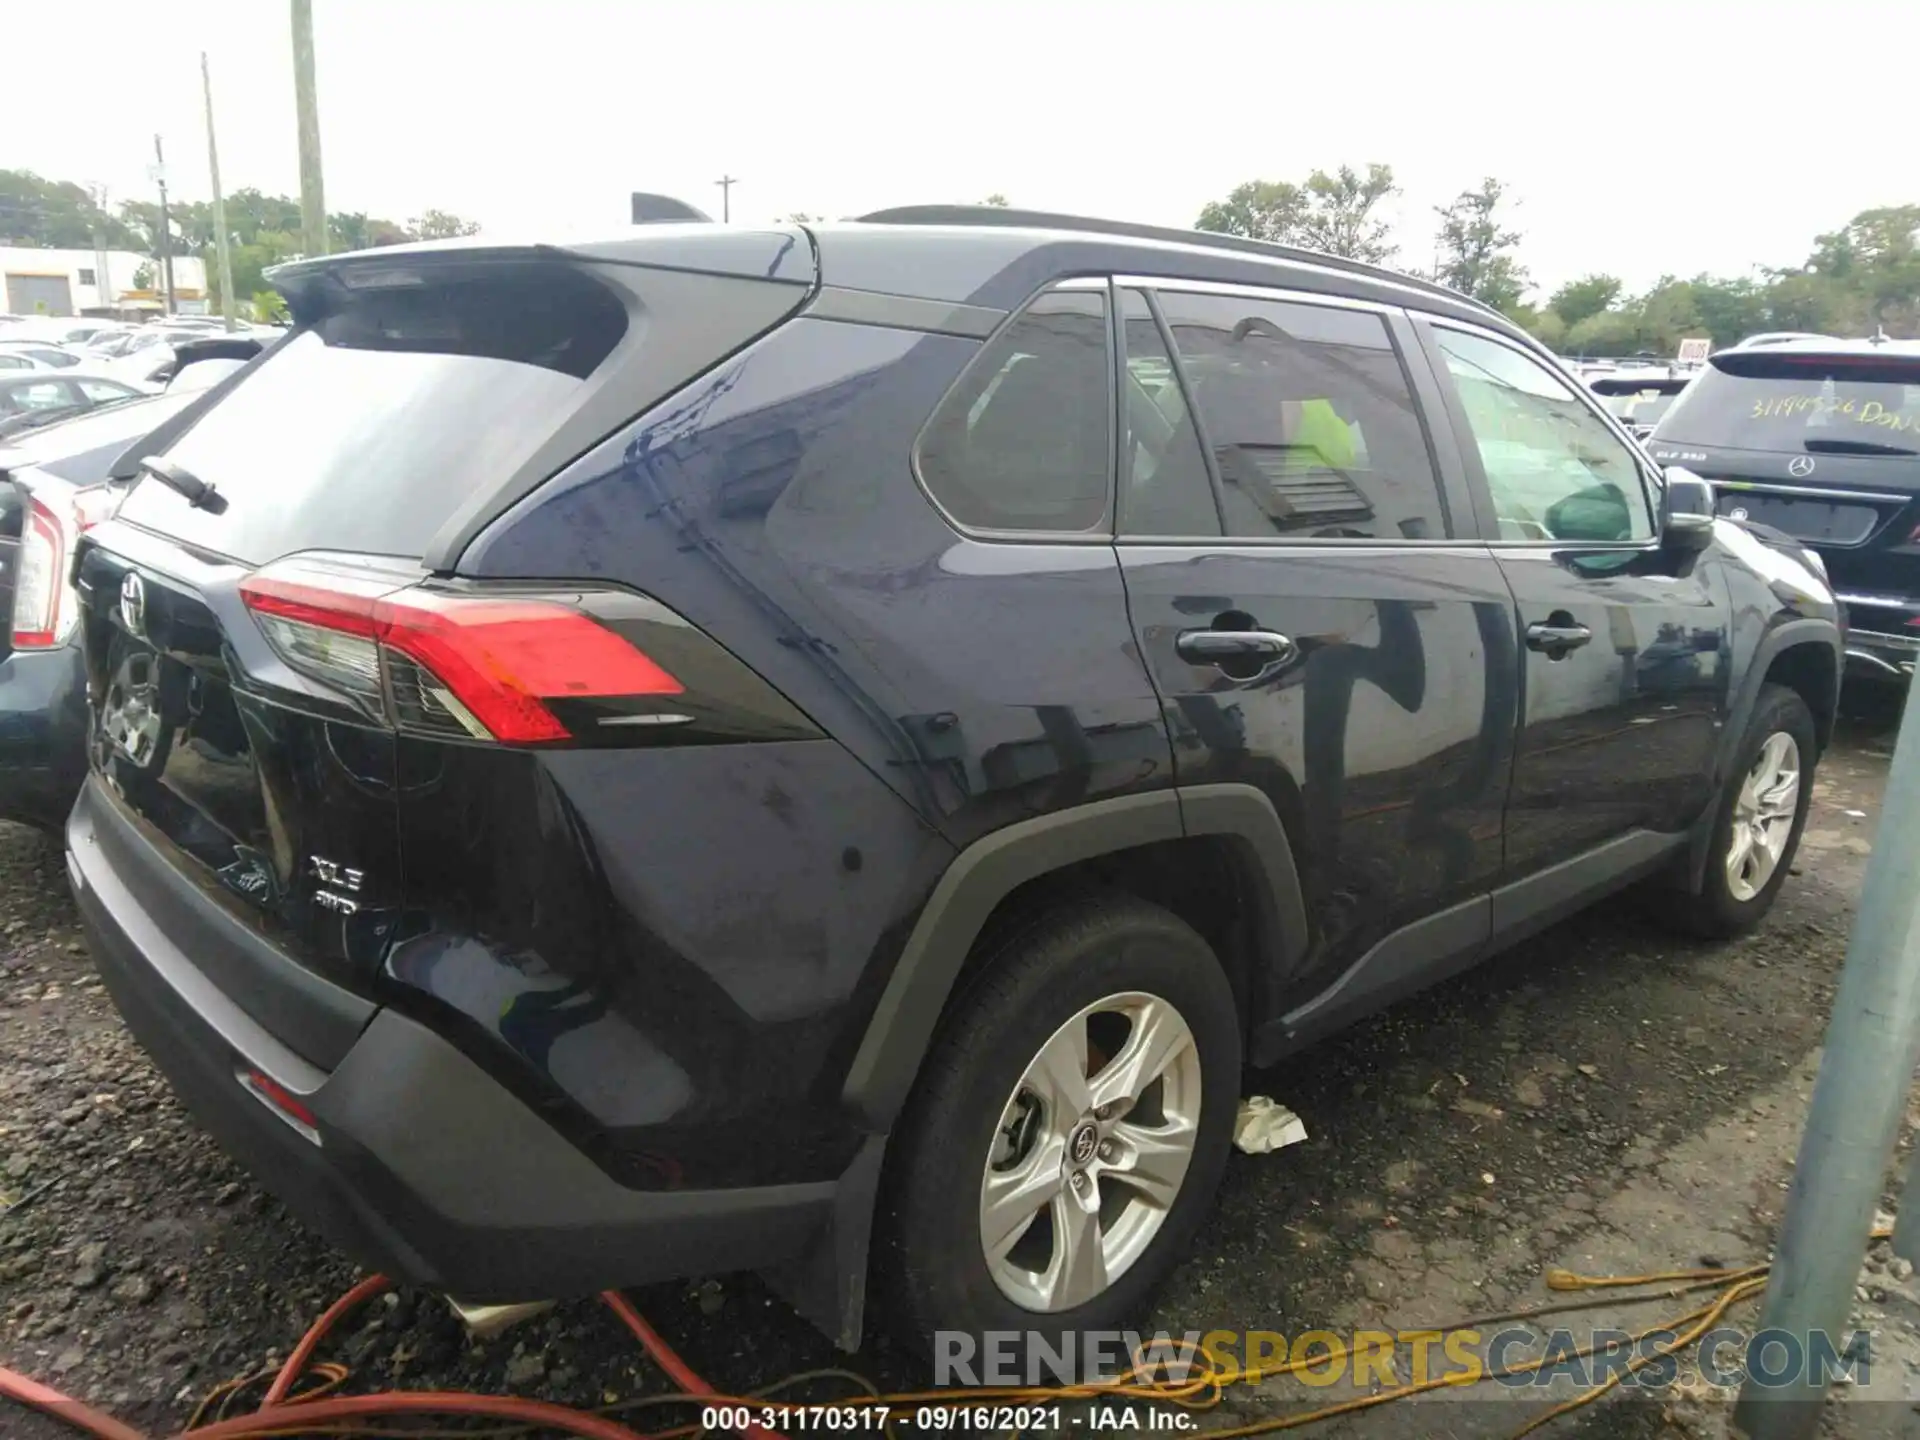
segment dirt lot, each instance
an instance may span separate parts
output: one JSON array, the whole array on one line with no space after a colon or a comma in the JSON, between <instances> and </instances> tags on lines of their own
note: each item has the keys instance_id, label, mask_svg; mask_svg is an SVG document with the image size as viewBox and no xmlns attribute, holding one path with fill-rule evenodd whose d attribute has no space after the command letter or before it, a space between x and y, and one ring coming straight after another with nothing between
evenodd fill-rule
<instances>
[{"instance_id":1,"label":"dirt lot","mask_svg":"<svg viewBox=\"0 0 1920 1440\"><path fill-rule=\"evenodd\" d=\"M1272 1157L1235 1157L1215 1221L1150 1318L1171 1329L1299 1329L1312 1325L1433 1323L1540 1299L1543 1264L1598 1270L1765 1256L1873 829L1891 741L1892 713L1882 705L1852 716L1825 768L1796 874L1770 924L1742 943L1720 948L1673 941L1641 906L1615 902L1255 1079L1306 1119L1311 1140ZM0 1360L158 1432L180 1425L210 1383L272 1364L357 1271L291 1218L198 1133L126 1034L87 965L54 842L0 825L0 1195L16 1204L0 1221ZM661 1387L609 1316L591 1302L565 1306L487 1343L472 1343L435 1296L402 1293L346 1326L333 1353L353 1366L356 1386L502 1390L591 1406ZM840 1357L750 1277L639 1291L638 1305L716 1385L738 1392ZM1339 1421L1339 1433L1360 1436L1505 1433L1490 1402L1445 1410L1400 1405ZM1559 1424L1558 1435L1651 1435L1704 1423L1668 1398L1607 1404ZM1270 1386L1234 1394L1228 1412L1239 1422L1303 1406L1302 1394ZM886 1382L923 1380L881 1328L857 1365ZM1906 1338L1920 1313L1871 1284L1875 1322ZM1872 1412L1889 1434L1920 1431L1905 1401ZM65 1433L0 1407L0 1435Z\"/></svg>"}]
</instances>

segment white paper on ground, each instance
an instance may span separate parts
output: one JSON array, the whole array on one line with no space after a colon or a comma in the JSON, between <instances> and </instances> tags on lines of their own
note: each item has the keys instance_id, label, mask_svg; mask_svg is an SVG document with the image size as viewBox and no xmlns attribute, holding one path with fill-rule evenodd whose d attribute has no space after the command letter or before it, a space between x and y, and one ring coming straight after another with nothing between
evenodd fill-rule
<instances>
[{"instance_id":1,"label":"white paper on ground","mask_svg":"<svg viewBox=\"0 0 1920 1440\"><path fill-rule=\"evenodd\" d=\"M1292 1111L1263 1094L1244 1098L1239 1107L1234 1128L1234 1145L1248 1155L1267 1153L1304 1141L1307 1137L1304 1122Z\"/></svg>"}]
</instances>

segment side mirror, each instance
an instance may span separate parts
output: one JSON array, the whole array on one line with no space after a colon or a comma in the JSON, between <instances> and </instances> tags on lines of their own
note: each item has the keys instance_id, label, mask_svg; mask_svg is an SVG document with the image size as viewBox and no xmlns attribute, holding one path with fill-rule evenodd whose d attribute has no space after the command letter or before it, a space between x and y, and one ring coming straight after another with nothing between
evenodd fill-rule
<instances>
[{"instance_id":1,"label":"side mirror","mask_svg":"<svg viewBox=\"0 0 1920 1440\"><path fill-rule=\"evenodd\" d=\"M1715 515L1715 493L1709 482L1685 468L1674 466L1664 470L1662 532L1663 543L1675 549L1694 551L1703 550L1711 541Z\"/></svg>"}]
</instances>

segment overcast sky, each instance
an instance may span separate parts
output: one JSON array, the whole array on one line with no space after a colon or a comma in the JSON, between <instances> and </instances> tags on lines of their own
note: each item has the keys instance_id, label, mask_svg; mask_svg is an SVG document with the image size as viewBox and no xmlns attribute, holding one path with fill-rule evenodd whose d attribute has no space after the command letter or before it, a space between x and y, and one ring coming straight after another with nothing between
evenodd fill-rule
<instances>
[{"instance_id":1,"label":"overcast sky","mask_svg":"<svg viewBox=\"0 0 1920 1440\"><path fill-rule=\"evenodd\" d=\"M718 176L732 174L735 221L767 221L801 210L838 217L892 204L977 200L997 190L1017 205L1186 226L1204 204L1250 178L1301 180L1312 168L1386 161L1405 189L1393 206L1405 265L1432 263L1432 207L1489 174L1510 185L1524 262L1541 287L1604 269L1641 288L1665 272L1734 274L1803 260L1814 236L1870 206L1920 201L1912 143L1912 69L1920 59L1920 2L1861 0L1824 10L1711 0L1498 3L1368 0L1154 0L1025 0L757 3L747 0L313 0L327 207L403 220L430 206L456 211L501 234L622 228L631 189L662 190L719 213ZM14 0L7 8L0 166L109 186L114 197L147 196L153 131L164 133L173 193L190 200L210 194L197 54L212 60L224 185L298 194L288 10L285 0L196 0L186 5Z\"/></svg>"}]
</instances>

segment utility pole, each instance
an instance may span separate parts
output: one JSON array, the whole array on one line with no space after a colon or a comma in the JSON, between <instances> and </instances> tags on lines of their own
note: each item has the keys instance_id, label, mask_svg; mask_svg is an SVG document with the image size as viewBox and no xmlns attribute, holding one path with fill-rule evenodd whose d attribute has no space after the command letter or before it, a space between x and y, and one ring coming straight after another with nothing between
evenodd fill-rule
<instances>
[{"instance_id":1,"label":"utility pole","mask_svg":"<svg viewBox=\"0 0 1920 1440\"><path fill-rule=\"evenodd\" d=\"M314 72L311 0L291 0L292 36L301 192L301 203L305 253L313 257L328 253L327 223L323 189L321 151Z\"/></svg>"},{"instance_id":2,"label":"utility pole","mask_svg":"<svg viewBox=\"0 0 1920 1440\"><path fill-rule=\"evenodd\" d=\"M1816 1331L1840 1350L1873 1219L1920 1053L1920 889L1912 881L1920 865L1920 685L1909 686L1883 801L1880 823L1830 1024L1773 1263L1759 1330L1784 1330L1808 1357ZM1751 1440L1811 1440L1819 1426L1826 1389L1809 1371L1771 1388L1746 1379L1732 1421ZM1920 1205L1920 1197L1909 1192L1908 1206Z\"/></svg>"},{"instance_id":3,"label":"utility pole","mask_svg":"<svg viewBox=\"0 0 1920 1440\"><path fill-rule=\"evenodd\" d=\"M737 179L727 174L714 183L723 191L723 223L730 221L730 190L734 184L739 183Z\"/></svg>"},{"instance_id":4,"label":"utility pole","mask_svg":"<svg viewBox=\"0 0 1920 1440\"><path fill-rule=\"evenodd\" d=\"M159 201L159 251L165 299L165 313L171 315L175 313L176 302L164 157L161 135L154 136L155 160L153 175L158 189Z\"/></svg>"},{"instance_id":5,"label":"utility pole","mask_svg":"<svg viewBox=\"0 0 1920 1440\"><path fill-rule=\"evenodd\" d=\"M91 228L94 245L96 306L102 308L113 306L117 298L112 285L109 256L103 227L97 223ZM105 186L92 186L92 192L95 208L103 215L107 212L108 192Z\"/></svg>"},{"instance_id":6,"label":"utility pole","mask_svg":"<svg viewBox=\"0 0 1920 1440\"><path fill-rule=\"evenodd\" d=\"M201 52L201 61L212 194L212 209L223 317L229 333L237 328L237 302L233 290L230 235L228 231L219 171L209 65L206 53Z\"/></svg>"}]
</instances>

